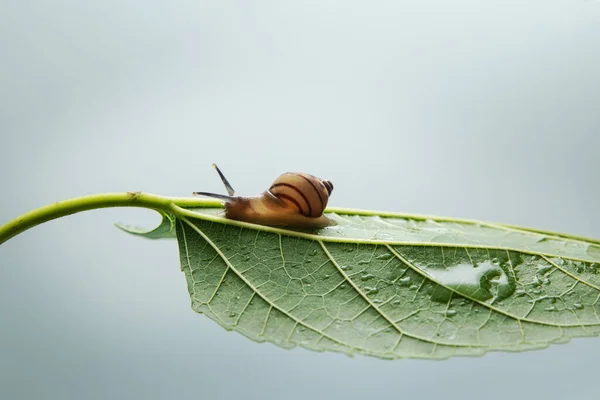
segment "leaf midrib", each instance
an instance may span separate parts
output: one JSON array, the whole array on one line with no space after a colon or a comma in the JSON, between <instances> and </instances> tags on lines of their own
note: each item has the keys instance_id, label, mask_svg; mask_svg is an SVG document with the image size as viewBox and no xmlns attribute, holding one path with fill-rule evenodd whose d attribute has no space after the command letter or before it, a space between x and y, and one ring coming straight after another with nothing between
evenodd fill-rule
<instances>
[{"instance_id":1,"label":"leaf midrib","mask_svg":"<svg viewBox=\"0 0 600 400\"><path fill-rule=\"evenodd\" d=\"M346 243L376 245L384 245L388 244L393 245L408 246L462 248L471 249L496 250L504 250L517 252L529 255L543 255L575 261L590 263L599 262L593 259L570 256L549 252L529 250L515 247L457 243L410 241L364 239L360 239L324 236L320 236L313 234L291 230L243 222L196 212L175 206L175 209L181 214L179 218L189 217L227 225L237 226L237 227L311 240L335 243ZM595 244L600 242L593 239L576 239L547 232L538 231L527 229L520 230L509 226L490 224L482 222L464 221L456 219L433 219L434 221L467 223L472 224L477 224L495 229L500 229L509 232L518 232L524 234L531 234L542 235L549 239L571 242L579 244ZM355 214L358 215L372 215L370 214ZM392 218L403 218L399 216Z\"/></svg>"}]
</instances>

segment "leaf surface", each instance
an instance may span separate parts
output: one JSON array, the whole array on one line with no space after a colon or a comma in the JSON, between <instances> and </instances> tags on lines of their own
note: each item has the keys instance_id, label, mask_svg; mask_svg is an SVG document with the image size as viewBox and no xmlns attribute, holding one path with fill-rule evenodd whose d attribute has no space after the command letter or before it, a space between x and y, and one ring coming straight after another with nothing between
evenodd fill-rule
<instances>
[{"instance_id":1,"label":"leaf surface","mask_svg":"<svg viewBox=\"0 0 600 400\"><path fill-rule=\"evenodd\" d=\"M208 316L226 329L237 331L256 341L268 341L286 348L300 346L313 350L363 354L386 358L445 358L458 355L479 355L492 350L517 351L540 348L576 337L600 334L600 247L597 241L479 222L394 215L379 215L368 212L341 210L327 215L339 224L310 234L225 220L217 215L221 208L194 209L194 215L178 216L175 225L180 252L181 267L186 277L193 309Z\"/></svg>"}]
</instances>

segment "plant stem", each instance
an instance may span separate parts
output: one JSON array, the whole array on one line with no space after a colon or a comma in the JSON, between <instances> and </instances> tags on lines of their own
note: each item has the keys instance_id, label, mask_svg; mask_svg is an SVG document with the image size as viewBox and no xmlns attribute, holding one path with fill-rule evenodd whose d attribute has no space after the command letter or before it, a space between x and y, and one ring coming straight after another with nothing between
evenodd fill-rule
<instances>
[{"instance_id":1,"label":"plant stem","mask_svg":"<svg viewBox=\"0 0 600 400\"><path fill-rule=\"evenodd\" d=\"M110 193L90 195L56 202L28 212L1 226L0 227L0 244L21 233L37 225L62 217L84 211L103 208L118 207L139 207L176 214L183 207L211 207L220 206L218 201L196 198L179 198L167 197L141 192L127 192L123 193Z\"/></svg>"}]
</instances>

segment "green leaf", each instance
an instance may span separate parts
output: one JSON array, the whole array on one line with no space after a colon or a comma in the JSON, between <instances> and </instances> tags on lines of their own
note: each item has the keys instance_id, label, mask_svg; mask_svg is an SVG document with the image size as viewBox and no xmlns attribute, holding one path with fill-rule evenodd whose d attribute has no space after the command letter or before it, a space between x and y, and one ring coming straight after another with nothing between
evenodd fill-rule
<instances>
[{"instance_id":1,"label":"green leaf","mask_svg":"<svg viewBox=\"0 0 600 400\"><path fill-rule=\"evenodd\" d=\"M151 230L147 230L143 228L120 223L114 223L118 228L128 233L144 237L148 239L155 239L174 238L176 237L175 230L176 219L174 215L159 211L158 211L162 218L161 223L155 228Z\"/></svg>"},{"instance_id":2,"label":"green leaf","mask_svg":"<svg viewBox=\"0 0 600 400\"><path fill-rule=\"evenodd\" d=\"M194 310L206 315L228 330L235 330L256 341L267 341L286 348L300 346L313 350L363 354L385 358L445 358L458 355L470 356L496 350L517 351L540 348L576 337L600 334L600 245L598 241L480 222L342 210L327 215L339 224L311 233L272 228L223 219L217 215L223 209L205 208L177 216L176 227L182 269L185 274Z\"/></svg>"}]
</instances>

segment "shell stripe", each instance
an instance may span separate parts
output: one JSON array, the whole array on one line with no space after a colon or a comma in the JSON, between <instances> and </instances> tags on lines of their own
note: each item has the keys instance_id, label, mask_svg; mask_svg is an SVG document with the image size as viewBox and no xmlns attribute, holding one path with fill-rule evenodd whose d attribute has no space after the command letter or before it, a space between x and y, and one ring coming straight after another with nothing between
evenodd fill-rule
<instances>
[{"instance_id":1,"label":"shell stripe","mask_svg":"<svg viewBox=\"0 0 600 400\"><path fill-rule=\"evenodd\" d=\"M321 204L321 209L320 207L321 212L325 209L324 200L322 196L321 190L319 190L313 181L304 175L302 174L299 175L311 184L310 185L315 189L315 190L319 199Z\"/></svg>"},{"instance_id":2,"label":"shell stripe","mask_svg":"<svg viewBox=\"0 0 600 400\"><path fill-rule=\"evenodd\" d=\"M312 215L312 208L306 196L296 187L290 184L284 183L279 183L271 185L270 190L279 187L286 187L291 189L298 193L302 197L306 204L308 208L308 213L303 213L299 203L296 199L292 199L295 204L299 207L300 211L303 215L308 216ZM291 199L291 196L285 194L275 193L276 197L282 197Z\"/></svg>"},{"instance_id":3,"label":"shell stripe","mask_svg":"<svg viewBox=\"0 0 600 400\"><path fill-rule=\"evenodd\" d=\"M298 212L303 215L304 215L300 203L292 196L285 194L279 193L278 192L277 197L280 198L287 200L292 203L298 208Z\"/></svg>"}]
</instances>

